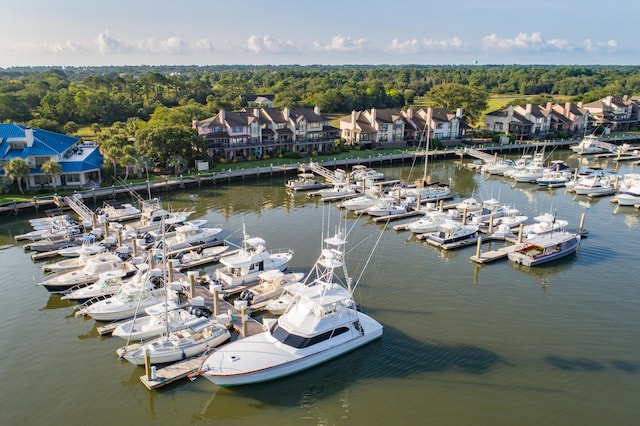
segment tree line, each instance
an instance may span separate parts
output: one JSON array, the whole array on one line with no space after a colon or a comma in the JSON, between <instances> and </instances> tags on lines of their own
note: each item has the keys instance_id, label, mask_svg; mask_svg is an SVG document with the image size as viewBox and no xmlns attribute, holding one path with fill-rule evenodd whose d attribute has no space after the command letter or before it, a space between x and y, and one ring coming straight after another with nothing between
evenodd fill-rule
<instances>
[{"instance_id":1,"label":"tree line","mask_svg":"<svg viewBox=\"0 0 640 426\"><path fill-rule=\"evenodd\" d=\"M196 159L207 159L204 141L191 126L192 121L210 117L222 110L233 111L247 107L246 94L275 94L274 108L320 107L322 114L347 114L354 110L415 107L416 99L426 99L424 106L461 108L468 123L476 123L486 109L490 94L513 95L538 95L539 99L552 100L554 95L569 96L572 101L590 102L612 94L640 94L640 67L636 66L409 66L377 66L355 65L331 66L188 66L20 67L0 69L0 121L27 124L33 127L74 135L82 127L89 126L114 177L120 167L127 177L130 171L141 173L155 167L182 169Z\"/></svg>"}]
</instances>

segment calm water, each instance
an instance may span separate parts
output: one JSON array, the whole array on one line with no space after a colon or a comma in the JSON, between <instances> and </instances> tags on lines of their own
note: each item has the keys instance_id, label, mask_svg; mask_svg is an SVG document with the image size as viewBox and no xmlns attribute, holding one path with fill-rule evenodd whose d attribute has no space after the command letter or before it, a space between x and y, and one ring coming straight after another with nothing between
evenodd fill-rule
<instances>
[{"instance_id":1,"label":"calm water","mask_svg":"<svg viewBox=\"0 0 640 426\"><path fill-rule=\"evenodd\" d=\"M590 200L565 194L563 189L545 190L526 184L513 185L504 178L488 178L446 161L429 165L434 180L450 181L459 197L498 198L504 203L512 203L531 217L551 210L577 228L582 212L589 235L575 257L537 269L517 268L505 260L478 268L469 259L476 246L443 253L409 236L304 196L286 194L283 177L229 186L210 186L161 195L166 207L196 209L193 218L203 218L228 230L232 241L239 242L243 222L249 234L265 238L270 249L292 248L296 251L290 270L308 271L319 253L323 224L335 225L340 217L347 217L352 248L347 259L352 276L361 277L357 296L364 309L386 327L383 339L327 364L289 378L250 387L221 389L206 380L186 381L149 393L139 380L145 369L118 360L114 351L123 341L97 335L94 320L74 318L75 307L33 284L42 279L41 262L35 264L20 246L13 245L13 236L30 230L27 218L0 217L0 332L1 424L119 424L332 425L411 424L514 424L637 425L640 389L640 267L638 247L640 212L632 208L617 208L606 198ZM407 177L411 168L407 165L380 169L394 177ZM626 164L618 172L638 171ZM367 265L367 259L379 236L380 240ZM569 157L568 150L555 156Z\"/></svg>"}]
</instances>

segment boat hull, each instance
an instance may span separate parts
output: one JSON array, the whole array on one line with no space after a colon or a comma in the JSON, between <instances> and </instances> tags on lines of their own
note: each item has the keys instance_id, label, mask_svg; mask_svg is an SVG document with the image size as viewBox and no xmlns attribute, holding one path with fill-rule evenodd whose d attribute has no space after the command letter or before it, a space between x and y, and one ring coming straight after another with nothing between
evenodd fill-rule
<instances>
[{"instance_id":1,"label":"boat hull","mask_svg":"<svg viewBox=\"0 0 640 426\"><path fill-rule=\"evenodd\" d=\"M269 381L295 374L331 360L365 345L381 337L383 333L383 327L378 323L370 318L365 323L361 317L361 322L366 332L362 335L327 349L304 356L296 357L292 357L289 361L258 370L225 374L220 374L209 371L201 372L204 377L216 384L223 387L245 385Z\"/></svg>"}]
</instances>

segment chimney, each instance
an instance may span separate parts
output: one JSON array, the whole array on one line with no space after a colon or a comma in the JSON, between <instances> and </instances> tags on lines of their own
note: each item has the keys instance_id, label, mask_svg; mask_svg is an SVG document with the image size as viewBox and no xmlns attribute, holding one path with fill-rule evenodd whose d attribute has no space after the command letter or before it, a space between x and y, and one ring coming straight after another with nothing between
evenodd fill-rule
<instances>
[{"instance_id":1,"label":"chimney","mask_svg":"<svg viewBox=\"0 0 640 426\"><path fill-rule=\"evenodd\" d=\"M371 121L373 124L376 120L376 108L374 107L375 108L371 108Z\"/></svg>"},{"instance_id":2,"label":"chimney","mask_svg":"<svg viewBox=\"0 0 640 426\"><path fill-rule=\"evenodd\" d=\"M583 108L583 102L581 101L577 103L577 107L579 108Z\"/></svg>"},{"instance_id":3,"label":"chimney","mask_svg":"<svg viewBox=\"0 0 640 426\"><path fill-rule=\"evenodd\" d=\"M528 103L525 108L526 113L530 114L532 110L532 104Z\"/></svg>"},{"instance_id":4,"label":"chimney","mask_svg":"<svg viewBox=\"0 0 640 426\"><path fill-rule=\"evenodd\" d=\"M318 115L321 115L320 108L319 106L315 106L314 109L314 113Z\"/></svg>"},{"instance_id":5,"label":"chimney","mask_svg":"<svg viewBox=\"0 0 640 426\"><path fill-rule=\"evenodd\" d=\"M223 123L226 120L225 113L224 109L221 109L219 113L220 118Z\"/></svg>"},{"instance_id":6,"label":"chimney","mask_svg":"<svg viewBox=\"0 0 640 426\"><path fill-rule=\"evenodd\" d=\"M570 102L566 102L564 106L563 116L569 117L569 115L571 111L571 104Z\"/></svg>"},{"instance_id":7,"label":"chimney","mask_svg":"<svg viewBox=\"0 0 640 426\"><path fill-rule=\"evenodd\" d=\"M356 115L356 111L354 110L352 110L351 119L351 129L353 130L355 129Z\"/></svg>"},{"instance_id":8,"label":"chimney","mask_svg":"<svg viewBox=\"0 0 640 426\"><path fill-rule=\"evenodd\" d=\"M27 144L28 147L32 147L34 142L34 135L33 128L32 128L28 126L26 127L25 128L25 137Z\"/></svg>"},{"instance_id":9,"label":"chimney","mask_svg":"<svg viewBox=\"0 0 640 426\"><path fill-rule=\"evenodd\" d=\"M547 111L551 111L552 110L552 106L553 106L552 102L547 102L546 105L546 109Z\"/></svg>"},{"instance_id":10,"label":"chimney","mask_svg":"<svg viewBox=\"0 0 640 426\"><path fill-rule=\"evenodd\" d=\"M462 118L462 110L461 108L457 108L456 111L456 117L458 118Z\"/></svg>"},{"instance_id":11,"label":"chimney","mask_svg":"<svg viewBox=\"0 0 640 426\"><path fill-rule=\"evenodd\" d=\"M623 99L624 102L627 102L629 100L628 95L625 94L622 99Z\"/></svg>"},{"instance_id":12,"label":"chimney","mask_svg":"<svg viewBox=\"0 0 640 426\"><path fill-rule=\"evenodd\" d=\"M285 119L289 119L290 115L290 111L288 107L285 107L283 110L283 114L285 118Z\"/></svg>"},{"instance_id":13,"label":"chimney","mask_svg":"<svg viewBox=\"0 0 640 426\"><path fill-rule=\"evenodd\" d=\"M406 111L407 118L410 120L414 119L413 118L413 109L409 108Z\"/></svg>"}]
</instances>

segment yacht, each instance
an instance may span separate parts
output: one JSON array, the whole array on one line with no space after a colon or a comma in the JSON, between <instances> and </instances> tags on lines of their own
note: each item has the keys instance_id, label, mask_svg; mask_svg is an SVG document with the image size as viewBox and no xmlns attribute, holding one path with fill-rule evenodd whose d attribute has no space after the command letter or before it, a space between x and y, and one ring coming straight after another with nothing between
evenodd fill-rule
<instances>
[{"instance_id":1,"label":"yacht","mask_svg":"<svg viewBox=\"0 0 640 426\"><path fill-rule=\"evenodd\" d=\"M242 246L237 254L224 257L220 259L220 263L224 266L217 268L214 272L213 281L219 283L225 290L242 285L253 285L258 283L259 275L265 271L274 270L284 271L288 266L289 261L293 258L293 250L288 249L280 250L274 252L267 250L265 240L258 237L249 237L245 232L244 236Z\"/></svg>"},{"instance_id":2,"label":"yacht","mask_svg":"<svg viewBox=\"0 0 640 426\"><path fill-rule=\"evenodd\" d=\"M380 338L383 333L383 326L369 316L357 310L352 295L352 289L344 286L335 276L334 271L344 268L344 248L346 241L339 231L334 236L324 240L325 247L311 272L303 282L292 283L287 286L287 292L291 294L292 300L285 312L274 321L272 327L260 333L237 339L205 355L197 373L220 386L244 385L272 380L297 373L328 361Z\"/></svg>"}]
</instances>

